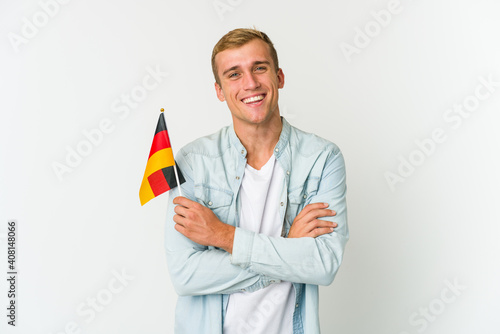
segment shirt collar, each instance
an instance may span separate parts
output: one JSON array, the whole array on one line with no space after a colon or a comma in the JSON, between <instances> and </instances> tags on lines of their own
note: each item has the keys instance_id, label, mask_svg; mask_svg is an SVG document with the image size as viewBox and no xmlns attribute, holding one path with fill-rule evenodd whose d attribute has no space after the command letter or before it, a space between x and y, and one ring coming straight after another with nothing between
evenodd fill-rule
<instances>
[{"instance_id":1,"label":"shirt collar","mask_svg":"<svg viewBox=\"0 0 500 334\"><path fill-rule=\"evenodd\" d=\"M281 117L282 123L282 130L280 134L279 140L274 149L274 155L279 158L285 149L288 144L291 130L291 127L284 117ZM234 130L234 126L230 126L229 133L230 140L233 147L237 150L239 154L242 158L246 158L247 151L240 141L236 134Z\"/></svg>"}]
</instances>

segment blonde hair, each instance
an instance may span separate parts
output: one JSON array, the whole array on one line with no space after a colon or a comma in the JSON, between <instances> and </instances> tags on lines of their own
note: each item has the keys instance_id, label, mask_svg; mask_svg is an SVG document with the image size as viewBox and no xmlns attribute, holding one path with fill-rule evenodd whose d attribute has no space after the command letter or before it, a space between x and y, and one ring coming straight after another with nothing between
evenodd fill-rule
<instances>
[{"instance_id":1,"label":"blonde hair","mask_svg":"<svg viewBox=\"0 0 500 334\"><path fill-rule=\"evenodd\" d=\"M217 54L225 50L233 48L237 48L242 46L255 39L259 39L265 42L269 47L271 57L273 61L276 72L278 71L279 67L278 58L277 53L272 42L266 34L254 28L248 29L242 28L238 28L240 29L235 29L229 32L222 37L213 48L212 57L211 59L212 69L216 82L220 85L220 79L217 72L218 70L215 62L215 58Z\"/></svg>"}]
</instances>

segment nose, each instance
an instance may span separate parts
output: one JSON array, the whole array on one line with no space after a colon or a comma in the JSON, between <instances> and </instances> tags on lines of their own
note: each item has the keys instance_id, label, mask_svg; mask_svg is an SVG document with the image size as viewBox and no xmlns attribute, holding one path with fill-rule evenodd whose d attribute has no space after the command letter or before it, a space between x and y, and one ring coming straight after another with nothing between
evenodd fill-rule
<instances>
[{"instance_id":1,"label":"nose","mask_svg":"<svg viewBox=\"0 0 500 334\"><path fill-rule=\"evenodd\" d=\"M244 76L244 89L249 90L253 90L261 86L256 75L255 74L250 72L245 75Z\"/></svg>"}]
</instances>

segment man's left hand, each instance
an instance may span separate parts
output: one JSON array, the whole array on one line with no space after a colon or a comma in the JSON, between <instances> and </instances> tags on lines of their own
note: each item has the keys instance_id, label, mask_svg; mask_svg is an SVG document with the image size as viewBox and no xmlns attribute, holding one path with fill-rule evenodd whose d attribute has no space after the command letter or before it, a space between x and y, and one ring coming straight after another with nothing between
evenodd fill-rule
<instances>
[{"instance_id":1,"label":"man's left hand","mask_svg":"<svg viewBox=\"0 0 500 334\"><path fill-rule=\"evenodd\" d=\"M176 214L173 219L176 224L175 229L182 234L191 240L199 244L206 246L214 246L225 250L231 254L234 239L235 227L221 222L210 209L196 202L181 196L174 198L173 203L177 205L174 210Z\"/></svg>"}]
</instances>

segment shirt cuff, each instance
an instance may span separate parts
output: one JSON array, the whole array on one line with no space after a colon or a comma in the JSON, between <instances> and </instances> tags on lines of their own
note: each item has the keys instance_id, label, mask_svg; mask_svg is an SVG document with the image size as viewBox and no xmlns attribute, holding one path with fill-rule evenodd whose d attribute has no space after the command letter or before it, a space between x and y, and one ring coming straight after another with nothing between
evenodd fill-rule
<instances>
[{"instance_id":1,"label":"shirt cuff","mask_svg":"<svg viewBox=\"0 0 500 334\"><path fill-rule=\"evenodd\" d=\"M231 258L231 263L245 269L250 265L255 232L248 231L237 227L235 233L233 242L233 246Z\"/></svg>"}]
</instances>

